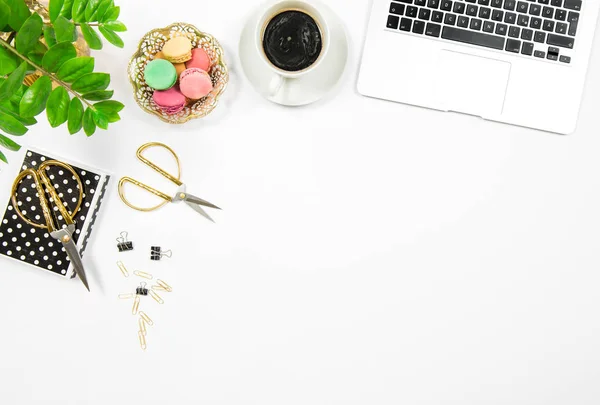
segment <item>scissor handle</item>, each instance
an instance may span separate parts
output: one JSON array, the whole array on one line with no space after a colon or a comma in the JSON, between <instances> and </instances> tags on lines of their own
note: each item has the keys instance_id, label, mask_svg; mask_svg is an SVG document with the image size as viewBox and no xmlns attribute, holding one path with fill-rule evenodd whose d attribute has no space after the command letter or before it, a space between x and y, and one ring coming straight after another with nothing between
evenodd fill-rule
<instances>
[{"instance_id":1,"label":"scissor handle","mask_svg":"<svg viewBox=\"0 0 600 405\"><path fill-rule=\"evenodd\" d=\"M137 158L145 164L153 169L169 180L176 184L177 186L181 186L183 184L180 180L181 174L181 168L179 159L176 153L168 146L162 143L156 142L151 142L143 145L139 147L136 153ZM145 157L141 154L147 149L152 147L160 147L170 152L174 158L176 162L177 166L177 177L174 176L162 169L152 162Z\"/></svg>"},{"instance_id":2,"label":"scissor handle","mask_svg":"<svg viewBox=\"0 0 600 405\"><path fill-rule=\"evenodd\" d=\"M53 232L57 230L48 201L47 201L42 183L36 171L30 168L21 172L14 181L11 193L11 198L13 207L18 216L24 221L33 226L39 228L46 229L50 232ZM45 220L46 225L33 222L22 213L17 200L17 190L21 182L28 176L32 176L39 199L40 204Z\"/></svg>"},{"instance_id":3,"label":"scissor handle","mask_svg":"<svg viewBox=\"0 0 600 405\"><path fill-rule=\"evenodd\" d=\"M83 184L80 177L70 165L56 160L51 160L44 162L40 165L38 170L39 176L46 187L48 192L55 203L66 224L70 225L74 223L74 219L76 214L79 210L83 201ZM68 171L72 174L78 185L79 191L79 197L78 202L71 215L60 198L46 172L48 167L60 167Z\"/></svg>"},{"instance_id":4,"label":"scissor handle","mask_svg":"<svg viewBox=\"0 0 600 405\"><path fill-rule=\"evenodd\" d=\"M118 186L119 195L122 201L129 207L139 211L148 212L153 211L164 206L172 200L170 196L164 193L134 179L126 176L120 179ZM153 207L143 208L145 207L139 207L129 202L125 196L124 187L126 183L130 183L151 193L155 195L164 200L163 202Z\"/></svg>"}]
</instances>

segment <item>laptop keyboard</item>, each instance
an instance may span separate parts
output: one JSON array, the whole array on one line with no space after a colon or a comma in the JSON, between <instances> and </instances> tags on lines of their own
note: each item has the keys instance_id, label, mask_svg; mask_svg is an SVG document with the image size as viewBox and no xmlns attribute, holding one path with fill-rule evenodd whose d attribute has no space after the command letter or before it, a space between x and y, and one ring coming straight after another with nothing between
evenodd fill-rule
<instances>
[{"instance_id":1,"label":"laptop keyboard","mask_svg":"<svg viewBox=\"0 0 600 405\"><path fill-rule=\"evenodd\" d=\"M571 63L571 51L574 47L582 4L582 0L402 0L394 0L390 5L386 28L452 41L543 59L565 63Z\"/></svg>"}]
</instances>

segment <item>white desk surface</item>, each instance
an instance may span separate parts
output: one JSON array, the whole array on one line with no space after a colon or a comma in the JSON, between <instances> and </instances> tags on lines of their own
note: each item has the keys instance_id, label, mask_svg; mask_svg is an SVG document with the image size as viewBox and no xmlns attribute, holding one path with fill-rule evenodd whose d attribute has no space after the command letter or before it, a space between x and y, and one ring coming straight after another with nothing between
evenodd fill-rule
<instances>
[{"instance_id":1,"label":"white desk surface","mask_svg":"<svg viewBox=\"0 0 600 405\"><path fill-rule=\"evenodd\" d=\"M0 401L4 404L95 404L328 405L336 404L475 405L597 405L600 401L600 250L600 73L600 51L592 57L577 133L565 137L365 98L356 93L355 84L369 6L367 1L328 0L329 5L344 19L350 33L351 53L347 74L338 92L326 100L301 109L281 108L260 98L245 79L236 55L239 35L247 15L259 1L120 0L122 19L128 26L125 50L110 47L96 53L98 70L112 73L115 98L126 103L122 121L88 139L40 123L24 139L26 143L112 171L116 177L132 175L162 186L159 176L134 160L135 148L147 141L165 141L179 153L189 190L223 207L211 224L184 207L170 206L156 213L138 213L125 207L118 198L115 181L85 260L94 293L88 294L78 280L70 281L0 258ZM232 78L222 104L210 118L172 127L142 112L133 101L125 67L141 36L151 29L177 21L187 21L216 36L226 49ZM159 275L175 288L161 308L149 298L143 305L157 325L149 330L147 352L140 351L130 302L118 301L117 295L132 288L134 280L122 278L114 263L121 258L129 266ZM116 253L115 236L127 229L137 249L129 254ZM151 264L148 255L150 244L174 249L174 258Z\"/></svg>"}]
</instances>

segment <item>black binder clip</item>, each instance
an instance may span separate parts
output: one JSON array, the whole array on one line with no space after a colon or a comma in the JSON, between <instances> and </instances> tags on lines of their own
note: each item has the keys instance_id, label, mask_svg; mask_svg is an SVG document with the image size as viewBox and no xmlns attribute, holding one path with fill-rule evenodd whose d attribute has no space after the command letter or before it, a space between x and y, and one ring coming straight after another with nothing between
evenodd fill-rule
<instances>
[{"instance_id":1,"label":"black binder clip","mask_svg":"<svg viewBox=\"0 0 600 405\"><path fill-rule=\"evenodd\" d=\"M120 234L121 236L117 238L116 239L118 243L117 245L119 252L121 252L130 251L134 249L133 244L133 242L127 240L128 234L129 233L124 231Z\"/></svg>"},{"instance_id":2,"label":"black binder clip","mask_svg":"<svg viewBox=\"0 0 600 405\"><path fill-rule=\"evenodd\" d=\"M146 284L145 282L141 282L139 287L136 288L136 295L147 296L148 294L148 288L146 288Z\"/></svg>"},{"instance_id":3,"label":"black binder clip","mask_svg":"<svg viewBox=\"0 0 600 405\"><path fill-rule=\"evenodd\" d=\"M171 250L163 251L162 251L160 246L152 246L151 249L151 253L150 257L152 261L157 261L161 260L162 257L166 257L171 258L172 254Z\"/></svg>"}]
</instances>

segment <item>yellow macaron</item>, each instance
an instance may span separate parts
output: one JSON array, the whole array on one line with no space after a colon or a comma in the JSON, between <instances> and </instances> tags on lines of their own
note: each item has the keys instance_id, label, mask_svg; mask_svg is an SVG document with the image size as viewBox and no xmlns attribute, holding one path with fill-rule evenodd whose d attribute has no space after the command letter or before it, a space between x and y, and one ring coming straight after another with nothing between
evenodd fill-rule
<instances>
[{"instance_id":1,"label":"yellow macaron","mask_svg":"<svg viewBox=\"0 0 600 405\"><path fill-rule=\"evenodd\" d=\"M162 51L164 55L165 59L173 63L183 63L190 60L192 57L192 51L191 53L192 46L191 41L186 37L180 36L171 39L164 44Z\"/></svg>"}]
</instances>

